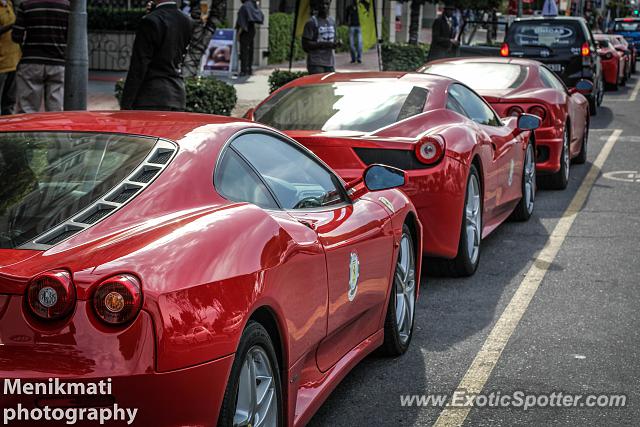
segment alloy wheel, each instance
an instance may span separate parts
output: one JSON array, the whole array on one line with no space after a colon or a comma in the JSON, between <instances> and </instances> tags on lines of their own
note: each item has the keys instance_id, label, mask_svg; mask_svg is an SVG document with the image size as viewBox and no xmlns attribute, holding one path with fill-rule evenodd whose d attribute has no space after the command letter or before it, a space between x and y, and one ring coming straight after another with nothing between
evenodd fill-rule
<instances>
[{"instance_id":1,"label":"alloy wheel","mask_svg":"<svg viewBox=\"0 0 640 427\"><path fill-rule=\"evenodd\" d=\"M467 198L465 210L465 218L466 224L465 228L467 236L467 248L469 259L472 264L475 264L479 255L479 250L481 238L481 214L480 191L479 181L475 175L471 175L469 181L467 192Z\"/></svg>"},{"instance_id":2,"label":"alloy wheel","mask_svg":"<svg viewBox=\"0 0 640 427\"><path fill-rule=\"evenodd\" d=\"M278 418L277 400L273 370L266 352L261 346L255 345L248 351L241 369L238 387L237 399L233 425L240 427L267 427L276 426Z\"/></svg>"},{"instance_id":3,"label":"alloy wheel","mask_svg":"<svg viewBox=\"0 0 640 427\"><path fill-rule=\"evenodd\" d=\"M396 303L395 311L396 315L396 323L399 336L403 345L407 343L410 338L412 329L415 311L416 293L415 266L415 257L411 238L408 234L403 234L400 244L400 248L394 280L395 281Z\"/></svg>"},{"instance_id":4,"label":"alloy wheel","mask_svg":"<svg viewBox=\"0 0 640 427\"><path fill-rule=\"evenodd\" d=\"M524 174L524 194L527 212L531 213L533 210L535 198L536 186L536 182L535 178L536 172L535 163L533 153L533 146L530 144L527 149L525 157Z\"/></svg>"},{"instance_id":5,"label":"alloy wheel","mask_svg":"<svg viewBox=\"0 0 640 427\"><path fill-rule=\"evenodd\" d=\"M569 135L566 129L564 135L563 144L562 161L564 165L564 177L567 182L569 178L570 159L569 144Z\"/></svg>"}]
</instances>

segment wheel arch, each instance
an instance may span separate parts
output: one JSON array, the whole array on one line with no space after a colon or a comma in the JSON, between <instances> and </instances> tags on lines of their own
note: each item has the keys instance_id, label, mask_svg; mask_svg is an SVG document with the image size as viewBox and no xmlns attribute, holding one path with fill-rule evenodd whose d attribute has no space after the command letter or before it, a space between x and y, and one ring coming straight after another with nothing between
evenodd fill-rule
<instances>
[{"instance_id":1,"label":"wheel arch","mask_svg":"<svg viewBox=\"0 0 640 427\"><path fill-rule=\"evenodd\" d=\"M287 353L284 346L285 342L283 339L282 331L277 316L272 308L266 305L262 305L254 310L248 321L255 321L265 328L273 344L275 350L282 379L286 379L287 366L288 366L286 357ZM282 384L286 384L284 380Z\"/></svg>"},{"instance_id":2,"label":"wheel arch","mask_svg":"<svg viewBox=\"0 0 640 427\"><path fill-rule=\"evenodd\" d=\"M421 271L421 261L424 248L423 249L424 242L421 238L422 234L416 213L410 210L405 218L404 223L405 225L406 223L410 230L415 243L414 246L414 253L416 261L416 273L417 277L420 277Z\"/></svg>"}]
</instances>

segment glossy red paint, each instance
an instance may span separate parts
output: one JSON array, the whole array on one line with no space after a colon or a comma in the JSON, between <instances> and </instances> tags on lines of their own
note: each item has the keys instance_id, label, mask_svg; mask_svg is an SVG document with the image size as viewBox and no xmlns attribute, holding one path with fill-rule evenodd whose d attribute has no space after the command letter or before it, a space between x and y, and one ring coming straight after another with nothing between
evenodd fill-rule
<instances>
[{"instance_id":1,"label":"glossy red paint","mask_svg":"<svg viewBox=\"0 0 640 427\"><path fill-rule=\"evenodd\" d=\"M466 184L471 162L477 162L481 171L484 202L483 237L487 235L508 217L521 197L521 181L524 155L530 132L518 130L516 120L507 120L503 126L487 126L478 124L459 114L445 108L448 88L454 81L448 78L418 73L377 72L373 73L339 73L307 76L289 83L279 90L295 86L354 81L369 82L374 90L376 82L398 80L428 89L429 93L423 113L370 133L340 131L334 132L292 130L285 133L309 148L348 181L359 177L367 165L357 153L358 149L394 150L398 152L409 151L412 157L418 140L427 135L438 135L445 140L445 154L441 161L432 166L406 170L409 179L402 188L416 207L420 220L423 224L423 254L446 258L454 258L458 251ZM513 161L513 181L508 185L511 167Z\"/></svg>"},{"instance_id":2,"label":"glossy red paint","mask_svg":"<svg viewBox=\"0 0 640 427\"><path fill-rule=\"evenodd\" d=\"M604 79L607 84L617 86L625 79L625 73L627 66L624 53L616 49L612 43L612 38L610 35L602 34L594 34L595 39L599 41L603 40L609 42L608 46L602 46L598 47L598 52L600 56Z\"/></svg>"},{"instance_id":3,"label":"glossy red paint","mask_svg":"<svg viewBox=\"0 0 640 427\"><path fill-rule=\"evenodd\" d=\"M536 169L539 174L556 173L560 168L560 160L564 130L567 125L570 131L570 157L573 158L579 154L584 133L588 129L589 121L588 101L582 94L569 92L563 85L561 89L549 86L541 77L540 67L543 65L537 61L517 58L472 57L470 58L448 59L433 62L434 64L443 63L459 64L472 63L494 63L497 67L501 64L515 64L526 67L526 77L517 87L501 90L488 90L476 89L494 108L501 117L508 117L511 107L520 107L525 113L535 113L536 108L543 108L546 114L541 127L534 131L537 154Z\"/></svg>"},{"instance_id":4,"label":"glossy red paint","mask_svg":"<svg viewBox=\"0 0 640 427\"><path fill-rule=\"evenodd\" d=\"M397 190L370 192L349 204L320 212L268 211L251 204L230 202L214 191L213 170L226 142L238 132L249 129L265 130L266 126L246 121L205 115L151 112L109 112L101 113L69 113L14 116L0 120L2 131L80 131L132 133L174 140L179 147L176 156L157 179L121 209L100 222L45 251L0 249L0 378L43 380L53 377L85 381L113 378L113 398L120 405L140 408L137 420L143 426L214 425L242 330L255 313L272 317L277 330L271 331L279 347L287 425L302 425L328 396L331 390L357 362L382 343L383 325L403 223L410 221L417 231L417 250L421 250L421 226L416 211L405 194ZM42 322L27 311L24 301L25 287L34 276L55 269L69 270L78 295L73 313L56 322ZM141 312L127 325L107 325L95 315L92 298L98 286L106 279L128 273L139 279L144 298ZM357 251L362 266L357 298L352 302L347 301L349 254ZM0 404L15 406L18 402L29 407L37 403L31 398L1 396ZM394 210L379 201L385 197Z\"/></svg>"}]
</instances>

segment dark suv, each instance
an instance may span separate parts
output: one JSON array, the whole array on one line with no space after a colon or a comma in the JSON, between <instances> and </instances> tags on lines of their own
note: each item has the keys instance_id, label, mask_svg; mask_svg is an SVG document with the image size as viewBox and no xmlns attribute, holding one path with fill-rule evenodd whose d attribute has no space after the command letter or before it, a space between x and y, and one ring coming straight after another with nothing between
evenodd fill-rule
<instances>
[{"instance_id":1,"label":"dark suv","mask_svg":"<svg viewBox=\"0 0 640 427\"><path fill-rule=\"evenodd\" d=\"M578 17L543 17L535 18L516 19L509 27L505 37L505 41L500 50L500 55L534 59L540 61L557 74L569 88L575 87L578 81L585 79L593 82L593 88L591 92L585 94L589 100L591 114L596 114L596 108L603 102L604 86L600 61L595 40L585 20Z\"/></svg>"}]
</instances>

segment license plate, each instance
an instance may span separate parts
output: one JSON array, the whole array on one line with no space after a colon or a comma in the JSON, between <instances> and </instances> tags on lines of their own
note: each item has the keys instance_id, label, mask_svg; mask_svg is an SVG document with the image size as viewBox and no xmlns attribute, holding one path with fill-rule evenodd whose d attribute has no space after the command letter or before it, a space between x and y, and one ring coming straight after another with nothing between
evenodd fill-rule
<instances>
[{"instance_id":1,"label":"license plate","mask_svg":"<svg viewBox=\"0 0 640 427\"><path fill-rule=\"evenodd\" d=\"M560 64L547 64L547 67L551 70L555 72L561 73L563 71L564 67Z\"/></svg>"}]
</instances>

